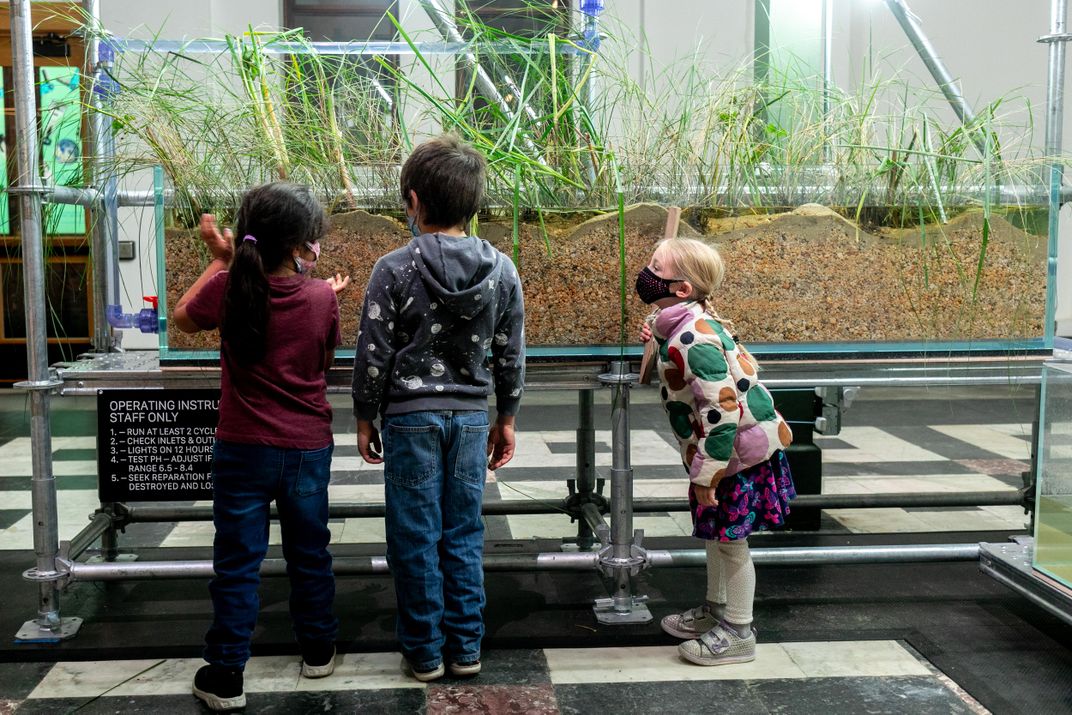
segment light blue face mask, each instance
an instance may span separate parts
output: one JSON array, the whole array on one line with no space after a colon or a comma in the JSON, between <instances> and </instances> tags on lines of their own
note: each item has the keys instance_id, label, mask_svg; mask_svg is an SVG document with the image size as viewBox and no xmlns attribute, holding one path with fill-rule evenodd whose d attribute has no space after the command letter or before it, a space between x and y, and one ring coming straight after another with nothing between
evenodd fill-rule
<instances>
[{"instance_id":1,"label":"light blue face mask","mask_svg":"<svg viewBox=\"0 0 1072 715\"><path fill-rule=\"evenodd\" d=\"M411 233L413 237L417 237L421 235L421 232L416 218L407 214L407 224Z\"/></svg>"}]
</instances>

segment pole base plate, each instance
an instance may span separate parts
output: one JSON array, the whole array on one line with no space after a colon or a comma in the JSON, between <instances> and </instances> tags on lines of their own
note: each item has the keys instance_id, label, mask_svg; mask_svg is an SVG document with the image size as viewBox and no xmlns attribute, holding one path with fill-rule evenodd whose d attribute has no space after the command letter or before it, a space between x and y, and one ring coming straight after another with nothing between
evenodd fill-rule
<instances>
[{"instance_id":1,"label":"pole base plate","mask_svg":"<svg viewBox=\"0 0 1072 715\"><path fill-rule=\"evenodd\" d=\"M610 598L596 599L593 608L597 622L604 625L614 625L645 624L653 621L653 616L644 602L647 597L633 597L628 610L623 611L615 609L614 599Z\"/></svg>"},{"instance_id":2,"label":"pole base plate","mask_svg":"<svg viewBox=\"0 0 1072 715\"><path fill-rule=\"evenodd\" d=\"M62 617L58 629L52 629L37 620L32 620L25 622L15 635L15 643L20 644L40 644L57 643L75 637L83 622L81 617Z\"/></svg>"}]
</instances>

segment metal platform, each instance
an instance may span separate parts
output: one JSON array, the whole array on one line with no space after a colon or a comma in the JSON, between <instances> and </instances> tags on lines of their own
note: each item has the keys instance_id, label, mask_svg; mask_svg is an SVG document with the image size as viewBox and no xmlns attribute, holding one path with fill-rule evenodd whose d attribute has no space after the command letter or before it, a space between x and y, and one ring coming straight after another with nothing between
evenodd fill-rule
<instances>
[{"instance_id":1,"label":"metal platform","mask_svg":"<svg viewBox=\"0 0 1072 715\"><path fill-rule=\"evenodd\" d=\"M1047 611L1072 625L1072 591L1056 581L1040 573L1033 568L1034 539L1030 537L1016 537L1011 543L980 543L980 569L984 572Z\"/></svg>"},{"instance_id":2,"label":"metal platform","mask_svg":"<svg viewBox=\"0 0 1072 715\"><path fill-rule=\"evenodd\" d=\"M825 360L769 360L763 363L763 381L769 388L799 388L849 386L958 386L1039 384L1043 365L1053 355L1042 353L978 356L943 356L872 360L857 359ZM63 383L57 390L62 395L95 394L97 389L143 387L148 388L213 388L219 385L218 355L210 351L201 353L194 364L162 363L157 350L139 350L120 353L89 354L73 362L56 366ZM599 376L608 372L611 363L623 357L638 369L639 357L634 349L594 347L590 348L536 348L530 351L526 364L526 390L554 389L583 390L601 388ZM349 392L353 356L352 351L341 351L328 376L329 392Z\"/></svg>"}]
</instances>

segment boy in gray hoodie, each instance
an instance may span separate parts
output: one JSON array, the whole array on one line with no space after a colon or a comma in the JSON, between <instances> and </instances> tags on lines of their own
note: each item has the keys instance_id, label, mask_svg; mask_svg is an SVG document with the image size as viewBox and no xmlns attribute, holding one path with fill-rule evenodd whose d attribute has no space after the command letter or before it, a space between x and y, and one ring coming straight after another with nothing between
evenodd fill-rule
<instances>
[{"instance_id":1,"label":"boy in gray hoodie","mask_svg":"<svg viewBox=\"0 0 1072 715\"><path fill-rule=\"evenodd\" d=\"M420 681L434 680L445 674L444 658L455 676L479 674L484 605L482 499L486 472L505 465L514 456L514 423L524 381L524 312L520 279L510 260L484 240L467 235L466 228L482 202L486 177L484 157L452 136L446 135L419 145L402 167L401 192L414 240L381 258L373 268L365 298L356 351L352 391L357 419L359 452L366 462L385 465L387 559L394 578L398 610L397 631L405 666ZM489 426L487 397L494 390L497 419ZM382 419L382 447L374 422Z\"/></svg>"}]
</instances>

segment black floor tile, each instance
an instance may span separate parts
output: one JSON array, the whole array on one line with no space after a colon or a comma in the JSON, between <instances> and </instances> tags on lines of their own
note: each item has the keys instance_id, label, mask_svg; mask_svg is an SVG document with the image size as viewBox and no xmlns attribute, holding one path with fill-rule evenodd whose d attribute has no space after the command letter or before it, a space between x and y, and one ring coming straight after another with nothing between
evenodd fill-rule
<instances>
[{"instance_id":1,"label":"black floor tile","mask_svg":"<svg viewBox=\"0 0 1072 715\"><path fill-rule=\"evenodd\" d=\"M56 664L49 662L17 662L15 663L0 663L0 699L17 700L23 699L31 692L52 668Z\"/></svg>"},{"instance_id":2,"label":"black floor tile","mask_svg":"<svg viewBox=\"0 0 1072 715\"><path fill-rule=\"evenodd\" d=\"M89 448L87 449L61 449L53 451L53 461L65 461L84 460L95 461L97 457L97 449Z\"/></svg>"},{"instance_id":3,"label":"black floor tile","mask_svg":"<svg viewBox=\"0 0 1072 715\"><path fill-rule=\"evenodd\" d=\"M448 674L437 684L463 684L475 686L506 685L538 685L550 683L550 674L545 655L541 649L521 649L517 650L486 650L481 655L482 672L476 677L454 678Z\"/></svg>"},{"instance_id":4,"label":"black floor tile","mask_svg":"<svg viewBox=\"0 0 1072 715\"><path fill-rule=\"evenodd\" d=\"M616 715L649 715L653 713L708 713L727 712L736 715L766 715L769 711L762 701L753 694L744 681L705 681L625 683L610 683L555 686L556 698L562 715L589 715L596 713L612 712Z\"/></svg>"},{"instance_id":5,"label":"black floor tile","mask_svg":"<svg viewBox=\"0 0 1072 715\"><path fill-rule=\"evenodd\" d=\"M298 715L318 713L374 713L388 715L407 713L424 713L425 694L422 689L389 689L377 690L247 693L247 704L245 712L272 715ZM203 715L211 711L191 694L123 697L105 696L94 699L84 698L38 699L25 701L18 709L19 714L39 714L76 713L83 715L113 715L118 712L127 715L187 715Z\"/></svg>"},{"instance_id":6,"label":"black floor tile","mask_svg":"<svg viewBox=\"0 0 1072 715\"><path fill-rule=\"evenodd\" d=\"M815 442L817 446L824 450L829 449L850 449L855 447L844 440L834 437L816 437Z\"/></svg>"},{"instance_id":7,"label":"black floor tile","mask_svg":"<svg viewBox=\"0 0 1072 715\"><path fill-rule=\"evenodd\" d=\"M336 712L341 713L375 713L384 715L419 714L424 712L426 696L424 689L412 688L397 689L305 692L299 693L248 693L246 712L261 715L292 715Z\"/></svg>"},{"instance_id":8,"label":"black floor tile","mask_svg":"<svg viewBox=\"0 0 1072 715\"><path fill-rule=\"evenodd\" d=\"M5 529L9 527L32 512L28 509L0 509L0 529Z\"/></svg>"},{"instance_id":9,"label":"black floor tile","mask_svg":"<svg viewBox=\"0 0 1072 715\"><path fill-rule=\"evenodd\" d=\"M968 467L951 460L930 460L926 461L892 462L875 462L823 463L823 476L890 476L909 475L916 476L939 475L976 474L977 472Z\"/></svg>"},{"instance_id":10,"label":"black floor tile","mask_svg":"<svg viewBox=\"0 0 1072 715\"><path fill-rule=\"evenodd\" d=\"M758 680L749 682L749 690L772 715L807 714L823 713L823 715L897 714L910 715L967 715L972 712L960 698L934 677L917 676L913 677L868 677Z\"/></svg>"}]
</instances>

